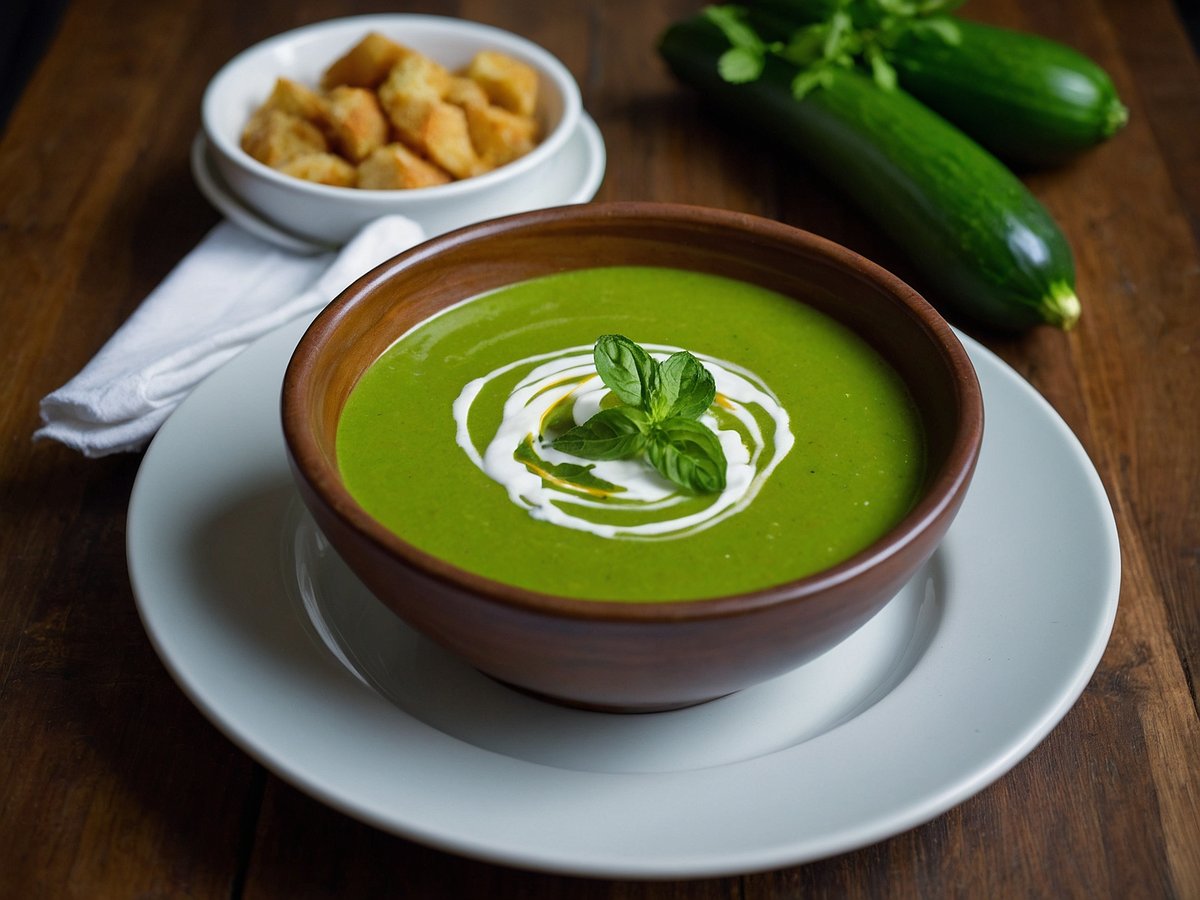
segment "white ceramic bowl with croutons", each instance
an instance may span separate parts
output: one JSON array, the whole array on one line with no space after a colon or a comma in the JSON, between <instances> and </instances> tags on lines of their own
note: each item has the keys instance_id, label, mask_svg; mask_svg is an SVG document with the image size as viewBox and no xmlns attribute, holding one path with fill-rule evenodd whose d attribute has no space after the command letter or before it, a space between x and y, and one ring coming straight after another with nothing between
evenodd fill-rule
<instances>
[{"instance_id":1,"label":"white ceramic bowl with croutons","mask_svg":"<svg viewBox=\"0 0 1200 900\"><path fill-rule=\"evenodd\" d=\"M236 199L267 222L313 243L336 246L345 243L367 223L383 215L404 215L419 223L430 236L477 221L556 202L537 204L538 186L549 177L579 126L582 115L579 87L565 65L544 49L521 36L479 23L437 16L388 14L344 18L309 25L266 39L239 54L217 71L202 100L202 125L213 169ZM329 152L345 160L345 165L313 155L300 160L288 143L294 136L270 136L262 143L284 147L269 165L253 156L243 147L243 134L282 77L329 98L322 79L331 66L373 33L433 60L451 74L464 76L480 51L499 53L536 73L533 148L507 162L479 143L477 125L500 119L499 132L523 101L505 95L506 86L475 79L485 89L492 116L472 114L468 132L478 149L478 166L461 160L468 148L459 153L422 143L436 126L423 124L427 116L379 107L387 124L384 145L402 144L391 156L443 171L430 186L367 188L321 183L286 172L306 172L311 179L328 167L347 180L346 167L362 173L369 147L339 140L338 130L317 122ZM376 52L365 57L369 72L358 71L350 80L371 81L387 78L396 61ZM456 110L446 110L451 132L462 131L469 104L458 100ZM374 185L394 159L374 159ZM381 86L356 85L372 92L379 101ZM301 143L313 132L297 126ZM428 183L421 168L415 183ZM438 97L438 103L457 101L458 97ZM392 94L407 95L404 85ZM457 176L438 163L458 169ZM323 152L313 145L304 151Z\"/></svg>"}]
</instances>

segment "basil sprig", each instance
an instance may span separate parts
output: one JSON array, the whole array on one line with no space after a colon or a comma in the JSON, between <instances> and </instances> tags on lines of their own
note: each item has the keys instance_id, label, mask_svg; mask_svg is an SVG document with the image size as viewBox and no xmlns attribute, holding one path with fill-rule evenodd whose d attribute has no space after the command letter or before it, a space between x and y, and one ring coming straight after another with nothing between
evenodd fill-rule
<instances>
[{"instance_id":1,"label":"basil sprig","mask_svg":"<svg viewBox=\"0 0 1200 900\"><path fill-rule=\"evenodd\" d=\"M597 373L622 405L602 409L585 422L566 431L551 443L555 449L586 459L602 460L643 458L668 480L693 493L716 493L726 487L726 458L716 434L696 420L709 408L715 398L715 382L710 372L690 353L681 350L659 363L635 342L621 335L605 335L598 339L593 352Z\"/></svg>"},{"instance_id":2,"label":"basil sprig","mask_svg":"<svg viewBox=\"0 0 1200 900\"><path fill-rule=\"evenodd\" d=\"M961 33L951 16L944 15L962 4L963 0L825 0L821 2L792 4L791 17L812 20L793 31L787 40L766 41L754 27L762 17L744 6L727 4L705 7L704 16L721 30L731 46L717 59L718 72L724 81L737 84L756 81L762 75L769 55L777 56L800 68L791 85L793 96L799 101L816 88L828 87L836 69L860 65L869 70L875 82L884 90L895 90L898 76L889 58L892 49L906 32L953 46L961 42ZM765 18L769 23L773 17L768 3Z\"/></svg>"}]
</instances>

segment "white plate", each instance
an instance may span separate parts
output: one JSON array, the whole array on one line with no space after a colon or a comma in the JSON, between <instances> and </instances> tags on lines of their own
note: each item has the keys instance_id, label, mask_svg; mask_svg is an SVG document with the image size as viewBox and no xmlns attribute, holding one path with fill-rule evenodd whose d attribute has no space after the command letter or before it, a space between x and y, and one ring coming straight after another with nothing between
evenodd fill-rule
<instances>
[{"instance_id":1,"label":"white plate","mask_svg":"<svg viewBox=\"0 0 1200 900\"><path fill-rule=\"evenodd\" d=\"M594 197L602 182L606 166L606 149L599 128L591 117L583 112L578 128L536 189L517 200L510 200L503 205L494 204L480 211L481 220L539 208L588 202ZM294 233L284 226L269 219L245 203L230 189L212 163L208 142L203 133L198 133L192 143L190 157L192 174L201 193L225 216L252 234L290 251L307 254L325 252L336 248ZM435 236L434 229L427 228L427 237Z\"/></svg>"},{"instance_id":2,"label":"white plate","mask_svg":"<svg viewBox=\"0 0 1200 900\"><path fill-rule=\"evenodd\" d=\"M793 865L871 844L931 819L985 787L1022 759L1066 713L1095 671L1110 632L1118 600L1119 560L1114 518L1098 477L1073 435L1040 396L985 348L965 340L983 383L988 428L974 485L943 546L895 602L845 643L802 669L751 690L693 709L645 716L615 716L562 709L510 692L448 656L383 612L333 555L298 504L284 456L277 409L282 370L304 326L299 322L265 338L201 384L164 426L145 457L131 500L127 543L131 578L145 627L168 669L192 700L234 741L275 773L337 809L381 828L450 851L528 868L610 877L677 878L724 875Z\"/></svg>"}]
</instances>

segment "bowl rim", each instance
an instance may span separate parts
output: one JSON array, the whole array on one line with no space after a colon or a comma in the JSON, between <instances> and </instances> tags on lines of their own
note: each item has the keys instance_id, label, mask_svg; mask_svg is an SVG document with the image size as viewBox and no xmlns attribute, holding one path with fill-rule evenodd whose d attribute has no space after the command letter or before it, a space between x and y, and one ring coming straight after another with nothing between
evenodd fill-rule
<instances>
[{"instance_id":1,"label":"bowl rim","mask_svg":"<svg viewBox=\"0 0 1200 900\"><path fill-rule=\"evenodd\" d=\"M982 442L984 412L982 395L973 365L950 325L912 288L887 270L845 247L807 231L753 215L692 205L643 201L622 201L541 209L481 222L435 237L388 260L352 283L315 318L298 342L285 370L281 393L281 413L285 443L294 471L342 522L376 548L425 576L491 603L571 620L616 623L662 623L738 617L766 607L802 602L855 579L901 553L958 504L974 472ZM648 602L573 598L539 592L485 577L458 567L403 540L368 514L344 487L334 465L328 464L305 421L310 398L306 379L324 338L333 332L353 307L388 278L461 246L510 232L535 229L563 221L604 223L651 217L699 227L747 231L759 240L785 243L792 250L830 263L881 288L898 300L934 342L951 373L959 416L945 461L909 512L877 540L842 562L804 577L758 590L697 599Z\"/></svg>"},{"instance_id":2,"label":"bowl rim","mask_svg":"<svg viewBox=\"0 0 1200 900\"><path fill-rule=\"evenodd\" d=\"M518 34L488 24L446 16L412 13L382 13L342 17L311 23L268 37L238 52L218 69L206 85L201 101L201 127L215 151L232 164L273 186L295 191L318 200L350 201L360 205L388 207L401 198L416 201L451 199L495 187L517 177L555 156L577 129L582 112L582 97L577 81L564 64L544 47ZM321 184L283 174L250 156L215 125L219 93L236 77L239 68L258 56L316 32L354 26L364 29L363 34L394 23L427 26L457 32L473 32L496 41L524 57L556 85L562 99L562 113L556 126L527 154L488 172L440 185L405 189L362 189Z\"/></svg>"}]
</instances>

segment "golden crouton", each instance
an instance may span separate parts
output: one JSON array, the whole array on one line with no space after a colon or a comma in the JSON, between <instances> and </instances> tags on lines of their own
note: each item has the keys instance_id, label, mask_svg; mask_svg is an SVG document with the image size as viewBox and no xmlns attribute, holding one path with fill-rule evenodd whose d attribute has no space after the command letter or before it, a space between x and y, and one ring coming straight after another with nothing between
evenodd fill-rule
<instances>
[{"instance_id":1,"label":"golden crouton","mask_svg":"<svg viewBox=\"0 0 1200 900\"><path fill-rule=\"evenodd\" d=\"M249 155L268 166L277 167L297 157L312 153L325 152L328 148L324 135L315 125L297 116L278 109L261 109L251 118L242 134L241 146Z\"/></svg>"},{"instance_id":2,"label":"golden crouton","mask_svg":"<svg viewBox=\"0 0 1200 900\"><path fill-rule=\"evenodd\" d=\"M401 143L390 143L377 149L358 166L358 187L369 189L407 189L424 187L447 183L451 180L446 172L418 156Z\"/></svg>"},{"instance_id":3,"label":"golden crouton","mask_svg":"<svg viewBox=\"0 0 1200 900\"><path fill-rule=\"evenodd\" d=\"M327 90L340 85L374 88L380 84L394 65L404 56L413 52L378 33L372 32L326 69L321 80L321 88Z\"/></svg>"},{"instance_id":4,"label":"golden crouton","mask_svg":"<svg viewBox=\"0 0 1200 900\"><path fill-rule=\"evenodd\" d=\"M378 89L381 101L387 107L388 97L409 96L416 94L431 94L442 100L450 88L453 77L447 69L429 57L414 52L404 56L388 71L383 82Z\"/></svg>"},{"instance_id":5,"label":"golden crouton","mask_svg":"<svg viewBox=\"0 0 1200 900\"><path fill-rule=\"evenodd\" d=\"M357 180L356 168L339 156L329 153L311 153L294 158L279 167L279 171L291 176L318 183L342 187L355 187Z\"/></svg>"},{"instance_id":6,"label":"golden crouton","mask_svg":"<svg viewBox=\"0 0 1200 900\"><path fill-rule=\"evenodd\" d=\"M490 102L487 95L479 84L469 78L454 76L450 82L449 88L443 99L450 103L465 108L471 106L486 106Z\"/></svg>"},{"instance_id":7,"label":"golden crouton","mask_svg":"<svg viewBox=\"0 0 1200 900\"><path fill-rule=\"evenodd\" d=\"M442 102L433 94L424 92L406 93L385 92L381 89L379 96L384 110L397 135L411 146L424 151L423 136L425 125L432 114L433 109Z\"/></svg>"},{"instance_id":8,"label":"golden crouton","mask_svg":"<svg viewBox=\"0 0 1200 900\"><path fill-rule=\"evenodd\" d=\"M277 109L316 124L322 120L326 111L326 102L321 96L306 86L287 78L278 77L271 93L261 109Z\"/></svg>"},{"instance_id":9,"label":"golden crouton","mask_svg":"<svg viewBox=\"0 0 1200 900\"><path fill-rule=\"evenodd\" d=\"M537 73L533 68L504 54L493 51L481 51L474 57L467 70L466 74L483 88L492 102L518 115L532 115L536 107L538 87Z\"/></svg>"},{"instance_id":10,"label":"golden crouton","mask_svg":"<svg viewBox=\"0 0 1200 900\"><path fill-rule=\"evenodd\" d=\"M431 109L419 134L417 146L424 151L428 158L457 178L466 178L486 170L474 149L469 132L466 115L463 109L445 102L438 102Z\"/></svg>"},{"instance_id":11,"label":"golden crouton","mask_svg":"<svg viewBox=\"0 0 1200 900\"><path fill-rule=\"evenodd\" d=\"M387 141L389 130L388 123L373 92L367 89L345 86L338 86L329 92L326 119L333 144L346 158L355 163L359 162Z\"/></svg>"},{"instance_id":12,"label":"golden crouton","mask_svg":"<svg viewBox=\"0 0 1200 900\"><path fill-rule=\"evenodd\" d=\"M424 151L423 133L434 108L449 89L451 77L443 67L425 57L413 55L405 58L394 66L378 89L380 103L399 136L418 150Z\"/></svg>"},{"instance_id":13,"label":"golden crouton","mask_svg":"<svg viewBox=\"0 0 1200 900\"><path fill-rule=\"evenodd\" d=\"M534 146L536 134L536 122L532 117L516 115L497 106L487 105L470 105L465 109L471 141L479 157L490 168L501 166L529 152Z\"/></svg>"}]
</instances>

